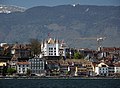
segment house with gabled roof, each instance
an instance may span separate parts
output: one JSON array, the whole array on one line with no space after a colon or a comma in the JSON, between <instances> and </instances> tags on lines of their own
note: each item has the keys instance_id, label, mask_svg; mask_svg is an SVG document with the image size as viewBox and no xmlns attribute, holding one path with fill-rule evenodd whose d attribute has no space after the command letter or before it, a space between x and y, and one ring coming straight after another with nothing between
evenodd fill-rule
<instances>
[{"instance_id":1,"label":"house with gabled roof","mask_svg":"<svg viewBox=\"0 0 120 88\"><path fill-rule=\"evenodd\" d=\"M29 58L31 54L31 52L30 47L26 44L14 44L11 49L11 54L13 55L17 55L19 59L20 58Z\"/></svg>"},{"instance_id":2,"label":"house with gabled roof","mask_svg":"<svg viewBox=\"0 0 120 88\"><path fill-rule=\"evenodd\" d=\"M16 65L17 70L17 74L24 75L26 75L28 70L29 68L30 70L30 65L29 67L30 63L27 61L23 61L25 62L17 62Z\"/></svg>"}]
</instances>

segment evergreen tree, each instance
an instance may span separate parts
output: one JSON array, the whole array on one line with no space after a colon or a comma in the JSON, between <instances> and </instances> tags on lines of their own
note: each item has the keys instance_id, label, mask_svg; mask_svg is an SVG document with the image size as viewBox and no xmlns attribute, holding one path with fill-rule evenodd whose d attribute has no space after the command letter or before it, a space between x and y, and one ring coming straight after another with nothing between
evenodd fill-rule
<instances>
[{"instance_id":1,"label":"evergreen tree","mask_svg":"<svg viewBox=\"0 0 120 88\"><path fill-rule=\"evenodd\" d=\"M74 55L74 59L82 59L83 57L83 55L78 52L75 52Z\"/></svg>"},{"instance_id":2,"label":"evergreen tree","mask_svg":"<svg viewBox=\"0 0 120 88\"><path fill-rule=\"evenodd\" d=\"M40 42L36 39L32 39L30 40L31 48L31 53L33 56L38 55L41 53L41 46Z\"/></svg>"}]
</instances>

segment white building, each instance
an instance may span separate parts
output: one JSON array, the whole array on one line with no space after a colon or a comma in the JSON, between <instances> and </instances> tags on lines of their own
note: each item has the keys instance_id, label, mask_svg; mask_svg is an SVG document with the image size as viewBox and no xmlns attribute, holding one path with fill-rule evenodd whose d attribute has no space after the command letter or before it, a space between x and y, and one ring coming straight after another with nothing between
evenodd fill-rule
<instances>
[{"instance_id":1,"label":"white building","mask_svg":"<svg viewBox=\"0 0 120 88\"><path fill-rule=\"evenodd\" d=\"M30 69L29 64L29 62L17 62L17 73L20 74L26 74L28 69Z\"/></svg>"},{"instance_id":2,"label":"white building","mask_svg":"<svg viewBox=\"0 0 120 88\"><path fill-rule=\"evenodd\" d=\"M65 43L61 42L58 40L54 39L54 41L52 38L48 38L50 39L43 41L41 45L41 49L43 56L65 56Z\"/></svg>"},{"instance_id":3,"label":"white building","mask_svg":"<svg viewBox=\"0 0 120 88\"><path fill-rule=\"evenodd\" d=\"M120 74L120 62L116 62L118 63L115 63L114 68L114 73L116 73Z\"/></svg>"},{"instance_id":4,"label":"white building","mask_svg":"<svg viewBox=\"0 0 120 88\"><path fill-rule=\"evenodd\" d=\"M102 63L99 64L95 67L95 71L96 75L103 76L108 76L109 72L108 73L109 69L108 71L108 65L102 62Z\"/></svg>"}]
</instances>

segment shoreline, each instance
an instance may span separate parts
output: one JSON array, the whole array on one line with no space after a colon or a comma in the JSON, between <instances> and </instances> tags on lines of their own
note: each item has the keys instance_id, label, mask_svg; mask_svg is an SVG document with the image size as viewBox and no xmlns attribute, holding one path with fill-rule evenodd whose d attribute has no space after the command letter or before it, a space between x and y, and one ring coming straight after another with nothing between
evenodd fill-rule
<instances>
[{"instance_id":1,"label":"shoreline","mask_svg":"<svg viewBox=\"0 0 120 88\"><path fill-rule=\"evenodd\" d=\"M75 80L80 79L92 79L90 80L95 79L120 79L120 78L114 77L0 77L0 81L2 79L77 79Z\"/></svg>"}]
</instances>

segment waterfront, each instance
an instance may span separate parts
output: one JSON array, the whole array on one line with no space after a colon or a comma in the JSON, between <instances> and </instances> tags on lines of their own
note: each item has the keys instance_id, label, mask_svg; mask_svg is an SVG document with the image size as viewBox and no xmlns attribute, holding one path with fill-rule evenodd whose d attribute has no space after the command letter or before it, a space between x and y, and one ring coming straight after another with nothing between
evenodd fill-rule
<instances>
[{"instance_id":1,"label":"waterfront","mask_svg":"<svg viewBox=\"0 0 120 88\"><path fill-rule=\"evenodd\" d=\"M46 78L42 78L40 79L0 79L0 88L120 88L120 82L119 84L120 80L118 79L79 79L81 78L75 79L61 79L51 78L53 79L49 78L51 79Z\"/></svg>"}]
</instances>

